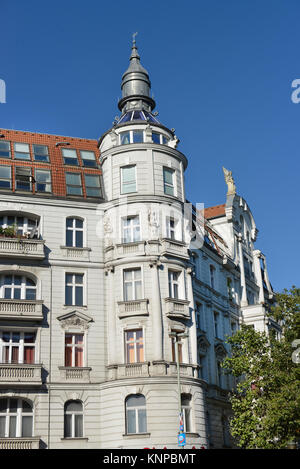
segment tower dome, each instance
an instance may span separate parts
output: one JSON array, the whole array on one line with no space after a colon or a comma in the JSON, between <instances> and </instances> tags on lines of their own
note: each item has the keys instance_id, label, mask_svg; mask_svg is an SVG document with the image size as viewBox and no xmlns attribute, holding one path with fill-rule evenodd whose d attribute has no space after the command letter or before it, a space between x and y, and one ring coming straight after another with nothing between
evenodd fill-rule
<instances>
[{"instance_id":1,"label":"tower dome","mask_svg":"<svg viewBox=\"0 0 300 469\"><path fill-rule=\"evenodd\" d=\"M155 101L150 96L151 84L147 70L141 65L139 56L134 35L130 60L130 65L123 75L121 87L122 91L122 97L118 104L119 109L124 113L131 110L144 110L150 112L155 108Z\"/></svg>"}]
</instances>

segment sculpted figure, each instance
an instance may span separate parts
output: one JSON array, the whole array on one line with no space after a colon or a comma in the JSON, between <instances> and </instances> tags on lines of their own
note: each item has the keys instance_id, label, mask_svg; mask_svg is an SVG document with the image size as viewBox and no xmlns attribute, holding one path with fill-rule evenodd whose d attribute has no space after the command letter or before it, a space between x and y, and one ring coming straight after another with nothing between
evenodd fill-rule
<instances>
[{"instance_id":1,"label":"sculpted figure","mask_svg":"<svg viewBox=\"0 0 300 469\"><path fill-rule=\"evenodd\" d=\"M230 171L223 167L223 169L225 180L226 183L228 188L227 195L232 195L236 194L236 188L232 174L232 171Z\"/></svg>"}]
</instances>

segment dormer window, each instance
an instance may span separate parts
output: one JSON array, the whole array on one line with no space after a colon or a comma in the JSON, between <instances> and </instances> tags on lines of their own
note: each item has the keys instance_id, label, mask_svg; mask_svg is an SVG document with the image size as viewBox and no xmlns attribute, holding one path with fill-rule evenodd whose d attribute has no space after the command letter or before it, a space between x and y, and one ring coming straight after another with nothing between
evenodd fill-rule
<instances>
[{"instance_id":1,"label":"dormer window","mask_svg":"<svg viewBox=\"0 0 300 469\"><path fill-rule=\"evenodd\" d=\"M9 141L0 141L0 158L11 158L10 143Z\"/></svg>"},{"instance_id":2,"label":"dormer window","mask_svg":"<svg viewBox=\"0 0 300 469\"><path fill-rule=\"evenodd\" d=\"M95 157L95 153L92 151L80 150L80 154L83 165L87 167L96 167L97 165L96 159Z\"/></svg>"},{"instance_id":3,"label":"dormer window","mask_svg":"<svg viewBox=\"0 0 300 469\"><path fill-rule=\"evenodd\" d=\"M38 145L34 144L33 147L34 160L36 161L45 162L49 162L48 147L45 145Z\"/></svg>"},{"instance_id":4,"label":"dormer window","mask_svg":"<svg viewBox=\"0 0 300 469\"><path fill-rule=\"evenodd\" d=\"M30 160L30 157L29 144L25 143L14 143L14 153L15 159Z\"/></svg>"},{"instance_id":5,"label":"dormer window","mask_svg":"<svg viewBox=\"0 0 300 469\"><path fill-rule=\"evenodd\" d=\"M75 149L70 149L62 148L62 153L64 161L64 164L78 166L78 161L77 154Z\"/></svg>"},{"instance_id":6,"label":"dormer window","mask_svg":"<svg viewBox=\"0 0 300 469\"><path fill-rule=\"evenodd\" d=\"M16 166L15 169L15 188L16 190L27 191L31 191L32 189L32 182L31 168Z\"/></svg>"}]
</instances>

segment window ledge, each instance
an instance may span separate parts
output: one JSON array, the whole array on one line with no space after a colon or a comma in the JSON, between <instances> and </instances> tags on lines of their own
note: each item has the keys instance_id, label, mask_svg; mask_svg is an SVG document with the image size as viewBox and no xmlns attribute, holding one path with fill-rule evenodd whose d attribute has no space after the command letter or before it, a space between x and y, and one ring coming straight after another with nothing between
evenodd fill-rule
<instances>
[{"instance_id":1,"label":"window ledge","mask_svg":"<svg viewBox=\"0 0 300 469\"><path fill-rule=\"evenodd\" d=\"M151 435L151 433L137 433L135 434L122 434L123 438L127 439L131 439L140 438L140 439L145 438L149 438Z\"/></svg>"},{"instance_id":2,"label":"window ledge","mask_svg":"<svg viewBox=\"0 0 300 469\"><path fill-rule=\"evenodd\" d=\"M61 438L61 441L76 441L80 440L80 441L84 440L87 441L89 440L88 437L65 437Z\"/></svg>"},{"instance_id":3,"label":"window ledge","mask_svg":"<svg viewBox=\"0 0 300 469\"><path fill-rule=\"evenodd\" d=\"M87 251L91 251L91 248L87 247L83 247L69 246L63 246L63 245L59 247L62 249L72 250Z\"/></svg>"}]
</instances>

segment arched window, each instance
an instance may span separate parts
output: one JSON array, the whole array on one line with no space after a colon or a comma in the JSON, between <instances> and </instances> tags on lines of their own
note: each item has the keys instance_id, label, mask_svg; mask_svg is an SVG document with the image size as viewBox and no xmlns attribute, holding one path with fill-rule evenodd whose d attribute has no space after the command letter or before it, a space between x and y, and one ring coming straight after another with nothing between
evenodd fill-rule
<instances>
[{"instance_id":1,"label":"arched window","mask_svg":"<svg viewBox=\"0 0 300 469\"><path fill-rule=\"evenodd\" d=\"M24 400L15 398L5 398L0 400L0 437L8 438L23 437L33 437L33 409L30 403Z\"/></svg>"},{"instance_id":2,"label":"arched window","mask_svg":"<svg viewBox=\"0 0 300 469\"><path fill-rule=\"evenodd\" d=\"M4 299L15 299L36 300L36 284L34 280L27 276L23 275L8 274L0 275L0 297Z\"/></svg>"},{"instance_id":3,"label":"arched window","mask_svg":"<svg viewBox=\"0 0 300 469\"><path fill-rule=\"evenodd\" d=\"M83 436L83 406L81 400L73 400L65 402L64 413L64 438L74 438Z\"/></svg>"},{"instance_id":4,"label":"arched window","mask_svg":"<svg viewBox=\"0 0 300 469\"><path fill-rule=\"evenodd\" d=\"M181 404L183 420L184 430L186 432L191 432L191 395L189 394L181 394Z\"/></svg>"},{"instance_id":5,"label":"arched window","mask_svg":"<svg viewBox=\"0 0 300 469\"><path fill-rule=\"evenodd\" d=\"M135 395L131 395L127 397L125 402L126 412L126 434L147 433L146 410L146 402L145 397L141 394L137 394Z\"/></svg>"},{"instance_id":6,"label":"arched window","mask_svg":"<svg viewBox=\"0 0 300 469\"><path fill-rule=\"evenodd\" d=\"M22 214L18 215L7 213L0 215L0 227L4 230L8 228L14 229L15 235L33 237L38 237L38 219L33 217L23 216Z\"/></svg>"},{"instance_id":7,"label":"arched window","mask_svg":"<svg viewBox=\"0 0 300 469\"><path fill-rule=\"evenodd\" d=\"M83 246L83 220L79 218L71 217L70 217L66 219L66 246L71 247L75 247L82 248Z\"/></svg>"}]
</instances>

